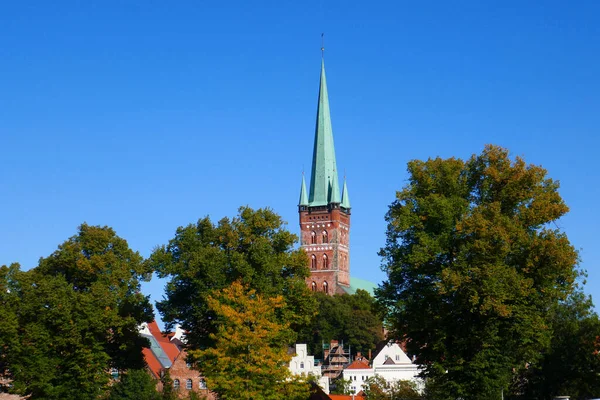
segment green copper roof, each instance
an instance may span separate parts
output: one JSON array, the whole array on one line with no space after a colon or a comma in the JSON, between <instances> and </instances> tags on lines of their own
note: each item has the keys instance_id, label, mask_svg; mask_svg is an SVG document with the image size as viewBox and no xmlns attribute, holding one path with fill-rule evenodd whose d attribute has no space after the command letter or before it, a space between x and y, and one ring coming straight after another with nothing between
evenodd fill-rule
<instances>
[{"instance_id":1,"label":"green copper roof","mask_svg":"<svg viewBox=\"0 0 600 400\"><path fill-rule=\"evenodd\" d=\"M374 296L374 289L379 286L373 282L350 276L350 287L342 287L346 293L351 294L355 294L358 289L366 290L371 296Z\"/></svg>"},{"instance_id":2,"label":"green copper roof","mask_svg":"<svg viewBox=\"0 0 600 400\"><path fill-rule=\"evenodd\" d=\"M327 88L324 61L322 60L321 68L320 83L313 155L309 200L309 206L319 206L326 205L332 202L340 203L339 194L339 185L337 173L335 154L331 121Z\"/></svg>"},{"instance_id":3,"label":"green copper roof","mask_svg":"<svg viewBox=\"0 0 600 400\"><path fill-rule=\"evenodd\" d=\"M308 206L308 200L305 182L304 175L303 173L302 177L301 190L299 201L299 206Z\"/></svg>"},{"instance_id":4,"label":"green copper roof","mask_svg":"<svg viewBox=\"0 0 600 400\"><path fill-rule=\"evenodd\" d=\"M349 209L351 208L350 203L346 181L346 179L344 179L344 182L342 196L341 206L345 208Z\"/></svg>"}]
</instances>

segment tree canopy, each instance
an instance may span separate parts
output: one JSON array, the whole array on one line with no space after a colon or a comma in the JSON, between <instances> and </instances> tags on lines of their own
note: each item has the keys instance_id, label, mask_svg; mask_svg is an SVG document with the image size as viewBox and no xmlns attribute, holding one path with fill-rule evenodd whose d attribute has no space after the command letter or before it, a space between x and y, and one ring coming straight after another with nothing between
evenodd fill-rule
<instances>
[{"instance_id":1,"label":"tree canopy","mask_svg":"<svg viewBox=\"0 0 600 400\"><path fill-rule=\"evenodd\" d=\"M294 331L307 324L316 311L316 302L304 282L309 273L306 254L302 251L292 249L298 238L285 229L282 218L269 209L254 210L248 207L241 207L237 216L233 219L223 218L215 226L208 217L200 219L197 223L178 228L174 237L168 244L155 249L147 263L161 277L169 278L166 288L166 298L156 305L168 327L178 323L188 332L187 339L189 348L203 348L211 345L214 341L210 336L217 328L207 302L208 297L213 291L223 289L238 280L261 295L268 296L284 295L284 307L277 313L281 323L291 322ZM290 343L294 342L294 332L290 331Z\"/></svg>"},{"instance_id":2,"label":"tree canopy","mask_svg":"<svg viewBox=\"0 0 600 400\"><path fill-rule=\"evenodd\" d=\"M111 228L91 226L83 224L76 235L65 242L49 257L41 259L38 267L25 272L19 270L17 266L1 269L0 282L1 293L0 300L9 306L3 312L10 313L7 327L0 333L2 366L10 372L15 393L31 394L32 398L57 399L95 398L104 392L109 379L108 369L113 368L125 369L145 367L141 348L148 343L138 335L138 324L153 320L152 310L147 298L140 294L140 280L145 276L141 256L129 248L126 241L118 237ZM8 345L4 331L14 332L16 328L17 334Z\"/></svg>"},{"instance_id":3,"label":"tree canopy","mask_svg":"<svg viewBox=\"0 0 600 400\"><path fill-rule=\"evenodd\" d=\"M450 398L478 399L497 398L502 389L506 389L514 376L539 359L542 351L548 347L552 334L548 311L573 291L578 277L578 254L555 222L569 210L558 192L559 183L547 177L543 167L526 164L522 158L511 159L506 149L489 145L482 153L467 160L438 158L425 161L412 161L408 164L409 182L397 195L386 216L388 224L386 245L381 251L388 280L377 290L376 297L388 310L387 320L394 333L406 341L409 352L418 356L417 360Z\"/></svg>"},{"instance_id":4,"label":"tree canopy","mask_svg":"<svg viewBox=\"0 0 600 400\"><path fill-rule=\"evenodd\" d=\"M350 347L353 353L360 352L366 355L369 350L374 350L379 342L384 339L383 332L382 315L375 302L374 298L370 296L368 292L359 289L354 295L345 294L330 296L320 292L314 293L319 305L318 311L309 325L301 330L298 337L298 342L307 343L309 352L320 358L323 354L322 343L328 344L334 339L344 343L344 347Z\"/></svg>"},{"instance_id":5,"label":"tree canopy","mask_svg":"<svg viewBox=\"0 0 600 400\"><path fill-rule=\"evenodd\" d=\"M280 295L274 297L262 296L237 280L225 289L215 291L207 297L207 308L213 312L217 327L217 332L210 335L215 345L204 350L191 351L190 355L201 365L208 387L224 400L245 398L266 400L291 399L307 399L309 391L308 382L303 378L292 375L286 365L292 357L288 353L289 323L281 323L277 314L286 307L284 297Z\"/></svg>"}]
</instances>

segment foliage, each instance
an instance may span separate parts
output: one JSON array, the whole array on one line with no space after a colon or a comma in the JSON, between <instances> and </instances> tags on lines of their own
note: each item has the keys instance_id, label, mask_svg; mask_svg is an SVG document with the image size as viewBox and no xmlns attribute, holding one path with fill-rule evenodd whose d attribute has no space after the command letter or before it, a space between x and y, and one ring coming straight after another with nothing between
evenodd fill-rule
<instances>
[{"instance_id":1,"label":"foliage","mask_svg":"<svg viewBox=\"0 0 600 400\"><path fill-rule=\"evenodd\" d=\"M178 399L173 385L173 381L170 376L170 372L169 369L165 369L161 378L162 387L161 400L173 400Z\"/></svg>"},{"instance_id":2,"label":"foliage","mask_svg":"<svg viewBox=\"0 0 600 400\"><path fill-rule=\"evenodd\" d=\"M573 399L586 399L597 397L600 392L600 320L598 316L593 310L593 305L590 298L578 291L573 294L567 301L560 304L553 313L552 319L553 333L551 344L539 362L530 365L525 374L525 398L550 398L567 394Z\"/></svg>"},{"instance_id":3,"label":"foliage","mask_svg":"<svg viewBox=\"0 0 600 400\"><path fill-rule=\"evenodd\" d=\"M507 150L488 145L481 154L472 156L468 161L439 158L408 163L409 183L397 196L386 217L388 224L386 247L381 250L388 279L376 292L378 299L388 310L387 320L396 335L406 340L409 352L418 355L418 362L426 367L425 372L451 398L477 399L496 398L503 388L507 388L515 370L518 374L529 363L536 363L542 351L548 347L552 333L547 311L573 291L578 273L578 254L561 231L552 224L569 210L558 193L558 183L547 177L544 168L526 164L522 158L510 159Z\"/></svg>"},{"instance_id":4,"label":"foliage","mask_svg":"<svg viewBox=\"0 0 600 400\"><path fill-rule=\"evenodd\" d=\"M351 348L353 353L360 352L366 353L376 347L377 343L384 339L383 334L382 317L373 298L365 290L359 290L353 295L344 294L329 296L321 292L313 293L316 297L319 307L317 314L313 317L311 324L299 332L298 342L307 343L309 352L318 357L323 357L322 343L330 343L332 339L338 340Z\"/></svg>"},{"instance_id":5,"label":"foliage","mask_svg":"<svg viewBox=\"0 0 600 400\"><path fill-rule=\"evenodd\" d=\"M142 346L147 343L137 335L137 326L152 319L151 307L147 299L139 293L139 280L142 274L141 257L109 228L94 227L83 224L78 234L64 243L49 258L41 259L38 267L26 272L20 271L16 268L3 269L1 286L10 288L3 295L3 300L10 304L16 319L18 336L2 353L4 367L10 371L16 394L31 394L32 398L55 399L95 398L104 393L109 379L108 371L112 366L122 369L143 367Z\"/></svg>"},{"instance_id":6,"label":"foliage","mask_svg":"<svg viewBox=\"0 0 600 400\"><path fill-rule=\"evenodd\" d=\"M382 376L377 375L373 377L370 377L366 382L364 391L366 400L419 400L423 398L419 392L417 384L414 381L400 380L392 382L387 382Z\"/></svg>"},{"instance_id":7,"label":"foliage","mask_svg":"<svg viewBox=\"0 0 600 400\"><path fill-rule=\"evenodd\" d=\"M289 335L289 324L281 324L277 316L278 312L285 309L285 302L283 296L269 297L261 295L236 280L230 287L213 292L207 299L207 307L214 314L218 331L210 336L215 346L204 350L190 351L190 355L200 363L208 387L219 395L220 400L239 399L241 394L250 399L307 399L310 387L304 378L292 376L287 366L291 358L287 353L287 339Z\"/></svg>"},{"instance_id":8,"label":"foliage","mask_svg":"<svg viewBox=\"0 0 600 400\"><path fill-rule=\"evenodd\" d=\"M171 278L166 287L166 298L157 304L168 329L178 322L188 332L187 339L189 348L203 348L212 344L210 333L215 333L217 328L208 307L207 298L212 291L225 288L235 281L240 280L261 295L272 296L283 294L285 306L277 313L280 323L291 322L294 330L290 332L289 344L295 341L293 332L310 321L316 310L316 302L307 287L304 280L309 274L306 254L300 250L292 250L297 237L284 229L282 218L267 208L254 210L248 207L240 207L238 216L232 219L224 218L215 226L208 217L199 220L197 224L178 228L175 236L168 245L156 248L147 264L161 276Z\"/></svg>"},{"instance_id":9,"label":"foliage","mask_svg":"<svg viewBox=\"0 0 600 400\"><path fill-rule=\"evenodd\" d=\"M350 380L346 380L341 377L341 376L336 379L332 380L330 387L331 393L331 394L350 395L351 393L351 382Z\"/></svg>"},{"instance_id":10,"label":"foliage","mask_svg":"<svg viewBox=\"0 0 600 400\"><path fill-rule=\"evenodd\" d=\"M159 400L160 396L156 389L156 382L145 369L132 369L120 375L120 380L111 387L110 391L109 400Z\"/></svg>"}]
</instances>

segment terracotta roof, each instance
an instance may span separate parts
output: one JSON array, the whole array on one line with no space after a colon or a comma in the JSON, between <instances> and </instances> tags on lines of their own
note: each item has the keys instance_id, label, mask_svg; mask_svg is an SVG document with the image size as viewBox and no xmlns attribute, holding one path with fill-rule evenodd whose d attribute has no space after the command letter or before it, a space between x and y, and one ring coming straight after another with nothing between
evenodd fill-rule
<instances>
[{"instance_id":1,"label":"terracotta roof","mask_svg":"<svg viewBox=\"0 0 600 400\"><path fill-rule=\"evenodd\" d=\"M174 343L170 341L168 334L163 334L160 330L156 321L155 320L148 324L148 328L152 334L156 339L165 353L173 363L181 351L181 349Z\"/></svg>"},{"instance_id":2,"label":"terracotta roof","mask_svg":"<svg viewBox=\"0 0 600 400\"><path fill-rule=\"evenodd\" d=\"M346 369L370 369L370 367L368 364L361 360L356 360L350 364Z\"/></svg>"},{"instance_id":3,"label":"terracotta roof","mask_svg":"<svg viewBox=\"0 0 600 400\"><path fill-rule=\"evenodd\" d=\"M158 360L154 355L152 351L148 348L143 348L142 351L147 365L150 370L153 374L156 379L160 379L160 374L162 367L162 366Z\"/></svg>"}]
</instances>

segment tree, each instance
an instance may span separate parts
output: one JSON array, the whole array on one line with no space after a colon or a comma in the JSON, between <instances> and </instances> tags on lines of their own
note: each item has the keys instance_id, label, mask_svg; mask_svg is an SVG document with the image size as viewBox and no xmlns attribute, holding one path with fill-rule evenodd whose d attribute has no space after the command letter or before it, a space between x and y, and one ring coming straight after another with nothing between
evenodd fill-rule
<instances>
[{"instance_id":1,"label":"tree","mask_svg":"<svg viewBox=\"0 0 600 400\"><path fill-rule=\"evenodd\" d=\"M376 292L376 297L388 311L387 318L394 333L406 341L409 352L418 356L417 362L425 366L425 375L430 377L452 398L476 399L497 398L502 389L506 390L515 370L518 374L530 363L537 362L542 351L548 347L552 333L548 311L572 292L578 275L578 253L555 224L568 210L558 191L558 183L547 177L544 168L526 164L522 158L510 159L507 150L491 145L468 160L438 158L425 161L412 161L408 164L409 182L397 195L386 216L388 224L386 245L380 252L388 279Z\"/></svg>"},{"instance_id":2,"label":"tree","mask_svg":"<svg viewBox=\"0 0 600 400\"><path fill-rule=\"evenodd\" d=\"M166 287L166 298L157 304L168 329L178 322L187 333L186 337L190 348L204 348L213 344L210 333L215 333L217 328L207 302L208 295L214 290L224 289L237 280L241 281L259 294L266 296L284 295L285 307L277 314L281 323L290 322L295 330L290 332L289 342L294 343L294 332L309 322L316 310L316 302L304 282L309 273L306 254L301 250L292 250L297 237L284 229L284 224L279 216L269 209L254 210L248 207L240 207L238 216L232 219L224 218L215 226L208 217L199 220L197 224L178 228L175 236L168 245L157 248L150 257L148 264L161 277L171 278Z\"/></svg>"},{"instance_id":3,"label":"tree","mask_svg":"<svg viewBox=\"0 0 600 400\"><path fill-rule=\"evenodd\" d=\"M216 333L210 334L215 346L204 350L190 351L190 355L199 362L206 380L207 386L223 400L244 398L251 399L306 399L310 390L306 379L292 375L287 366L291 358L287 353L287 340L290 334L289 323L280 324L277 314L285 309L285 302L282 295L271 297L261 295L238 280L227 288L215 291L207 297L207 306L214 316L218 327Z\"/></svg>"},{"instance_id":4,"label":"tree","mask_svg":"<svg viewBox=\"0 0 600 400\"><path fill-rule=\"evenodd\" d=\"M161 378L162 387L161 400L175 400L178 398L173 385L173 381L171 378L169 369L165 369Z\"/></svg>"},{"instance_id":5,"label":"tree","mask_svg":"<svg viewBox=\"0 0 600 400\"><path fill-rule=\"evenodd\" d=\"M349 346L354 353L361 352L365 354L376 347L377 343L384 339L383 334L382 317L373 297L367 292L359 289L354 295L345 294L329 296L321 292L313 293L316 297L319 307L317 314L312 318L311 324L300 331L298 341L302 343L307 343L309 351L317 356L322 356L322 343L329 343L333 339L343 342L345 346Z\"/></svg>"},{"instance_id":6,"label":"tree","mask_svg":"<svg viewBox=\"0 0 600 400\"><path fill-rule=\"evenodd\" d=\"M523 381L525 390L524 398L550 398L567 394L573 399L586 399L597 397L600 392L600 320L598 316L593 310L593 305L590 298L585 296L581 291L577 291L564 302L560 303L552 313L551 319L553 331L551 344L537 363L532 363L525 372Z\"/></svg>"},{"instance_id":7,"label":"tree","mask_svg":"<svg viewBox=\"0 0 600 400\"><path fill-rule=\"evenodd\" d=\"M419 392L418 386L414 381L400 380L391 382L387 382L384 378L379 375L374 375L376 376L368 378L364 392L366 400L419 400L423 398Z\"/></svg>"},{"instance_id":8,"label":"tree","mask_svg":"<svg viewBox=\"0 0 600 400\"><path fill-rule=\"evenodd\" d=\"M111 387L110 391L109 400L159 400L160 396L156 389L156 382L145 369L133 369L121 374L120 380Z\"/></svg>"},{"instance_id":9,"label":"tree","mask_svg":"<svg viewBox=\"0 0 600 400\"><path fill-rule=\"evenodd\" d=\"M143 367L142 347L148 343L137 334L137 325L152 320L152 310L147 298L139 293L139 280L143 274L142 258L109 228L94 227L83 224L78 234L65 242L51 256L41 259L38 267L26 272L13 268L4 277L2 285L8 285L7 301L15 315L18 335L2 355L4 365L13 380L13 391L20 394L31 394L32 398L55 399L95 398L105 394L109 380L108 370L113 367L122 369Z\"/></svg>"}]
</instances>

